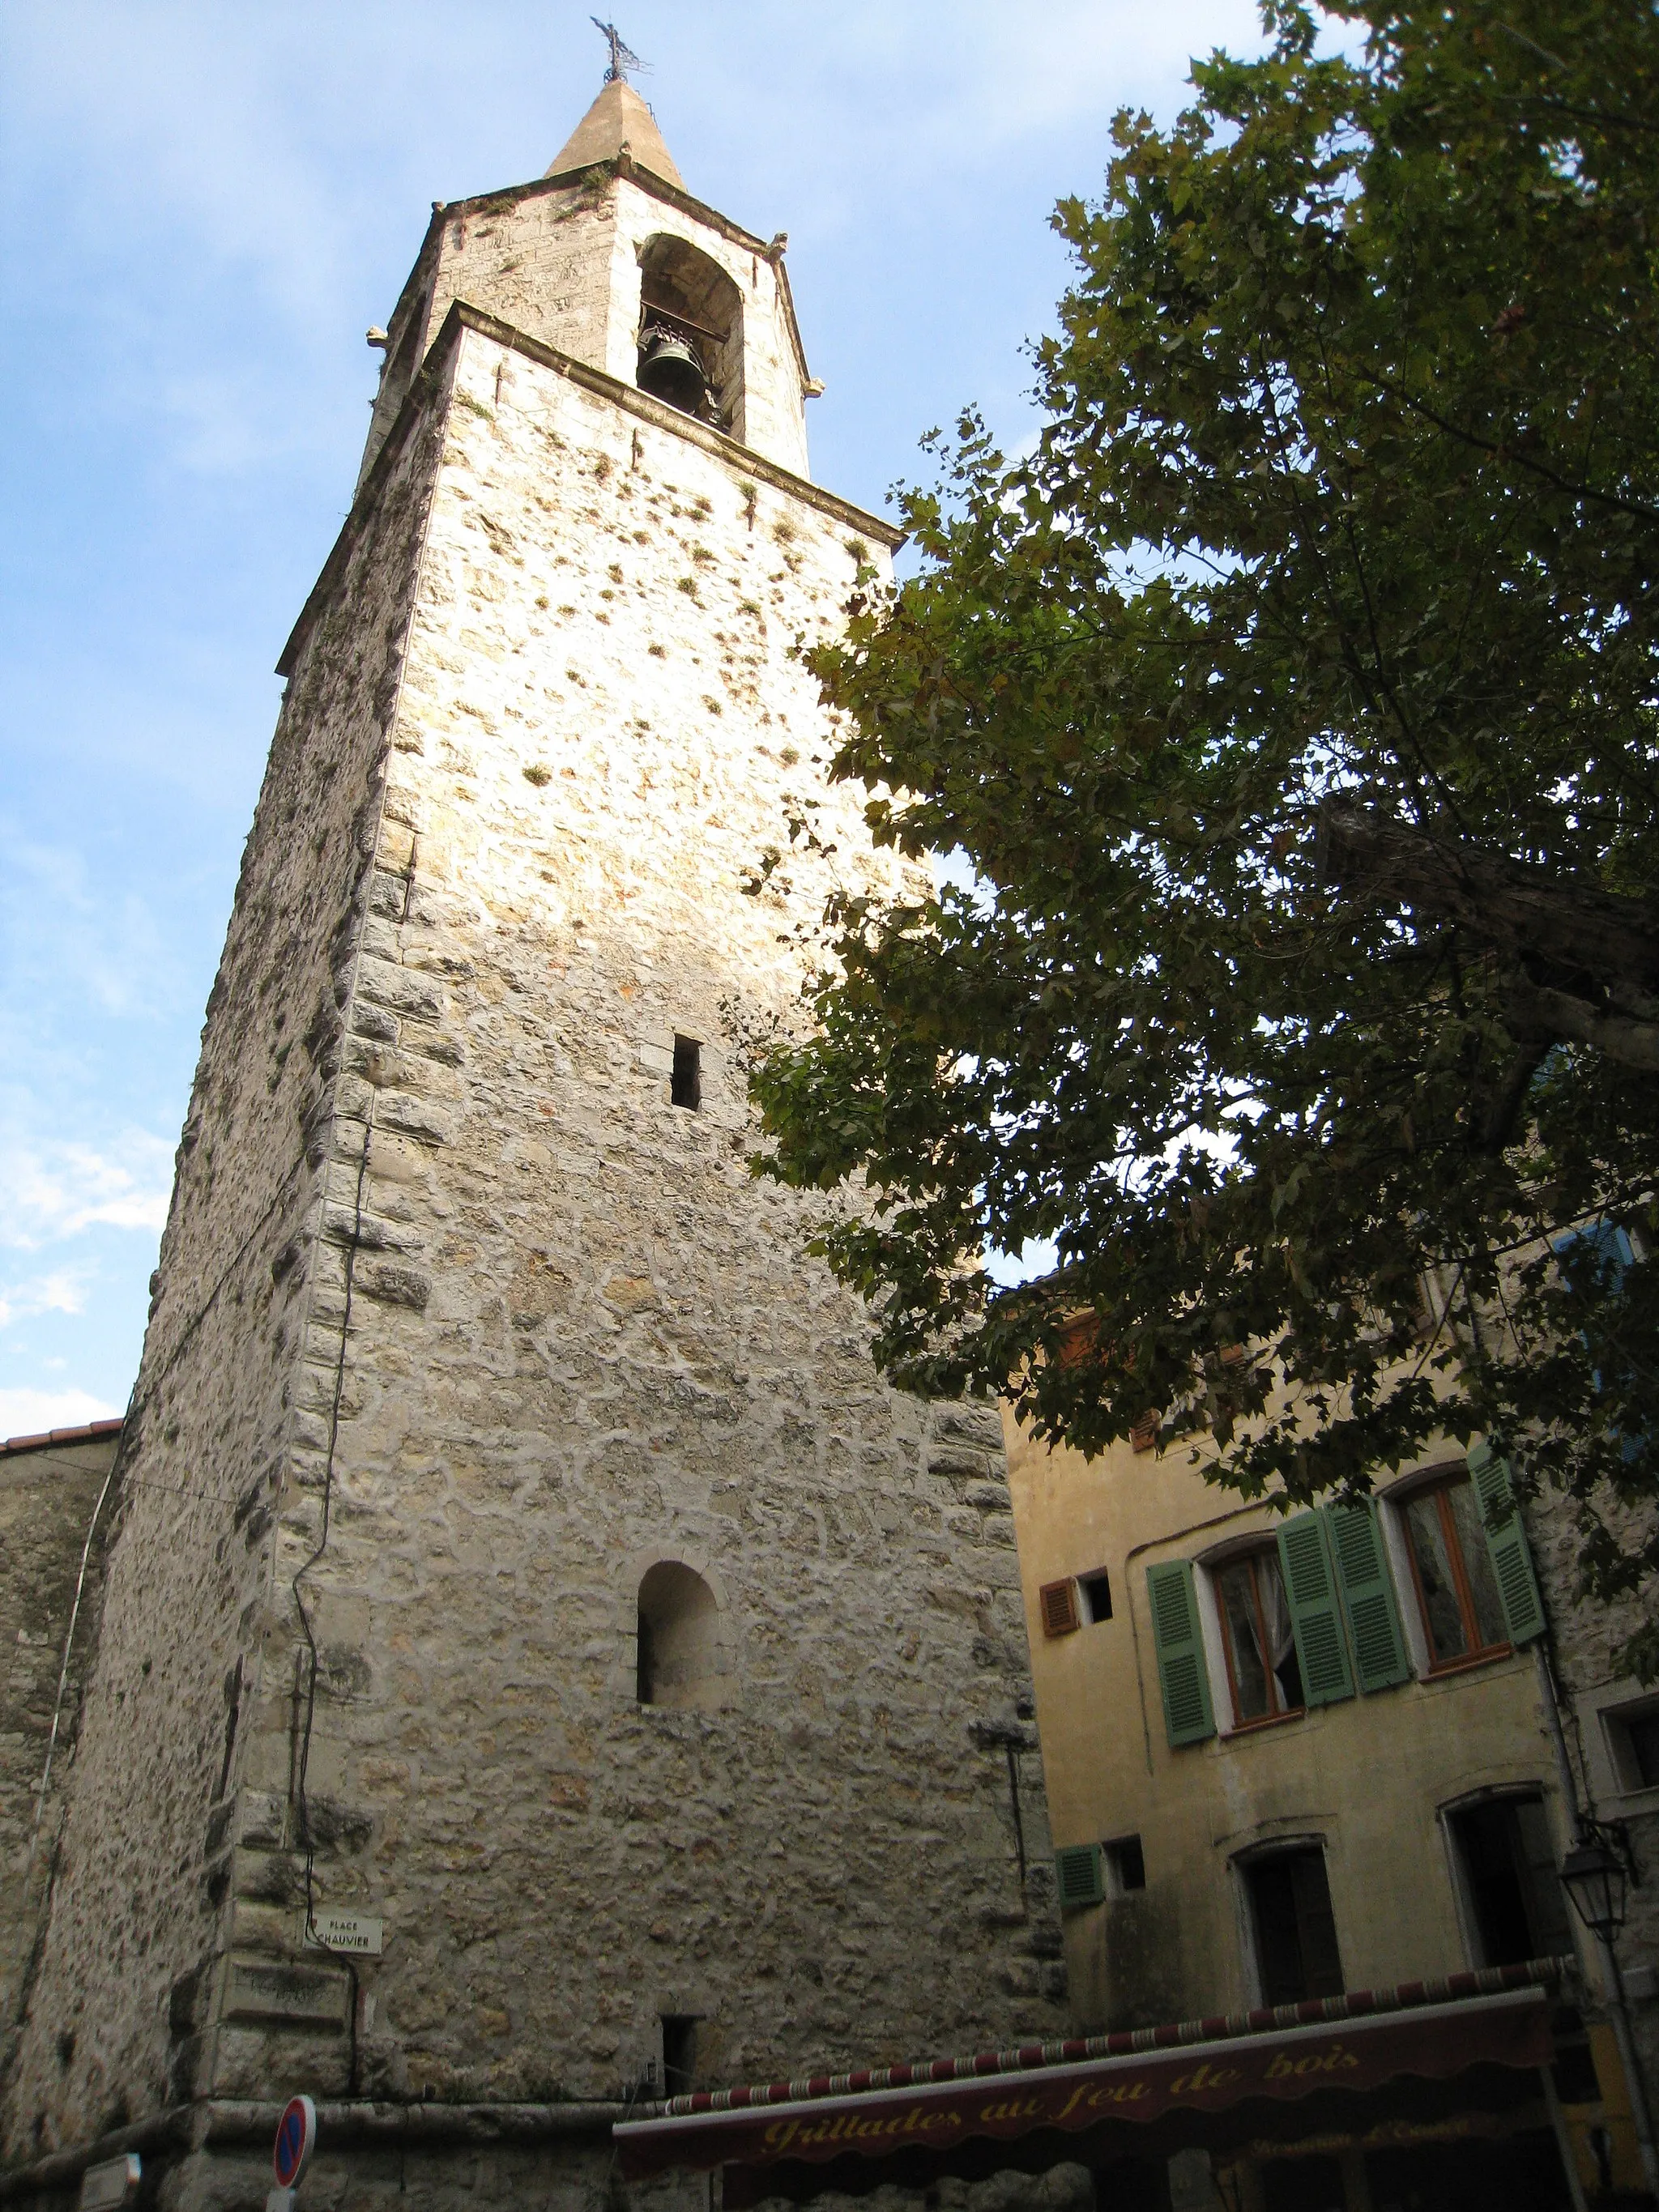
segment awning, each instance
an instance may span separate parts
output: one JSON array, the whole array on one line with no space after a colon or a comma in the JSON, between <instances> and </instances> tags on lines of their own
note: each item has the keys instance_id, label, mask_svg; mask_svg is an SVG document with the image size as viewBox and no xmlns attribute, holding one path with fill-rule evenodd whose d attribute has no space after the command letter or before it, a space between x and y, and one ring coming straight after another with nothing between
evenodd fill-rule
<instances>
[{"instance_id":1,"label":"awning","mask_svg":"<svg viewBox=\"0 0 1659 2212\"><path fill-rule=\"evenodd\" d=\"M1016 2164L1031 2167L1067 2158L1217 2141L1217 2118L1231 2121L1224 2134L1279 2134L1275 2107L1315 2105L1308 2118L1329 2128L1356 2095L1395 2085L1460 2083L1458 2096L1495 2115L1538 2094L1536 2072L1552 2056L1546 1988L1558 1978L1559 1961L1538 1961L1275 2009L994 2053L676 2098L657 2117L618 2125L614 2131L623 2177L637 2180L672 2169L727 2168L725 2202L733 2206L771 2193L796 2195ZM1445 2089L1399 2106L1428 2120L1451 2109Z\"/></svg>"}]
</instances>

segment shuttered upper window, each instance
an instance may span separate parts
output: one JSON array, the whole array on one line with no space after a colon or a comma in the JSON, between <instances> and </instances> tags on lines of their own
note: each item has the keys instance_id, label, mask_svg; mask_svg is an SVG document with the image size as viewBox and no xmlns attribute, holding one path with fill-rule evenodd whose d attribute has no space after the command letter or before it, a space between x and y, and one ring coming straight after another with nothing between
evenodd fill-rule
<instances>
[{"instance_id":1,"label":"shuttered upper window","mask_svg":"<svg viewBox=\"0 0 1659 2212\"><path fill-rule=\"evenodd\" d=\"M1298 1653L1276 1545L1268 1545L1229 1560L1214 1571L1214 1584L1235 1721L1242 1726L1302 1711L1304 1700Z\"/></svg>"},{"instance_id":2,"label":"shuttered upper window","mask_svg":"<svg viewBox=\"0 0 1659 2212\"><path fill-rule=\"evenodd\" d=\"M1503 1603L1490 1552L1483 1534L1474 1487L1466 1474L1456 1474L1413 1494L1403 1509L1419 1610L1429 1647L1431 1669L1500 1652L1509 1648Z\"/></svg>"}]
</instances>

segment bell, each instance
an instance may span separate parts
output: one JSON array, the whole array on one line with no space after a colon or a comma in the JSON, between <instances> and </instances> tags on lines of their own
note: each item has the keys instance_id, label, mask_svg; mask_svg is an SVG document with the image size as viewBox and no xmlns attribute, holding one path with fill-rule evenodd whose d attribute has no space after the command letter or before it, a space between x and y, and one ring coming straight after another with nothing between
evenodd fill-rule
<instances>
[{"instance_id":1,"label":"bell","mask_svg":"<svg viewBox=\"0 0 1659 2212\"><path fill-rule=\"evenodd\" d=\"M637 376L640 387L678 410L694 416L702 411L707 398L707 381L701 363L689 343L676 332L658 325L647 330L641 343Z\"/></svg>"}]
</instances>

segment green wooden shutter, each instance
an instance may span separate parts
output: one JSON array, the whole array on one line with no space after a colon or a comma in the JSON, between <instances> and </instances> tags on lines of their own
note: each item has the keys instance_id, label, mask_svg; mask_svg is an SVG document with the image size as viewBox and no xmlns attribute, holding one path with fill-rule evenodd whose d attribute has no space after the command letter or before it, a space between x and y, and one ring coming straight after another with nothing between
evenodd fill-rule
<instances>
[{"instance_id":1,"label":"green wooden shutter","mask_svg":"<svg viewBox=\"0 0 1659 2212\"><path fill-rule=\"evenodd\" d=\"M1146 1583L1169 1743L1175 1747L1209 1739L1216 1733L1201 1639L1192 1565L1182 1560L1152 1565L1147 1568Z\"/></svg>"},{"instance_id":2,"label":"green wooden shutter","mask_svg":"<svg viewBox=\"0 0 1659 2212\"><path fill-rule=\"evenodd\" d=\"M1353 1697L1354 1685L1342 1624L1335 1577L1320 1514L1309 1510L1281 1523L1278 1532L1278 1547L1302 1674L1304 1704L1310 1708Z\"/></svg>"},{"instance_id":3,"label":"green wooden shutter","mask_svg":"<svg viewBox=\"0 0 1659 2212\"><path fill-rule=\"evenodd\" d=\"M1073 1910L1100 1902L1104 1893L1099 1845L1094 1844L1060 1848L1054 1853L1059 1902L1062 1911Z\"/></svg>"},{"instance_id":4,"label":"green wooden shutter","mask_svg":"<svg viewBox=\"0 0 1659 2212\"><path fill-rule=\"evenodd\" d=\"M1325 1508L1323 1516L1346 1620L1358 1689L1368 1692L1403 1683L1412 1677L1376 1504Z\"/></svg>"},{"instance_id":5,"label":"green wooden shutter","mask_svg":"<svg viewBox=\"0 0 1659 2212\"><path fill-rule=\"evenodd\" d=\"M1539 1637L1547 1626L1523 1525L1512 1486L1508 1462L1483 1442L1471 1447L1466 1458L1498 1586L1510 1641L1517 1647Z\"/></svg>"}]
</instances>

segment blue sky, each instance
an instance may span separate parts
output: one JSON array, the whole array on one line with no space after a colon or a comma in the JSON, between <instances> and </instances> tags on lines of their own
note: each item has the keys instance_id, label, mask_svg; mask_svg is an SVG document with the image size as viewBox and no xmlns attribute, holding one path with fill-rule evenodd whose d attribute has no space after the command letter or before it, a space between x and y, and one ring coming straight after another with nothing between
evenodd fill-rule
<instances>
[{"instance_id":1,"label":"blue sky","mask_svg":"<svg viewBox=\"0 0 1659 2212\"><path fill-rule=\"evenodd\" d=\"M387 319L435 198L453 199L540 174L599 88L604 49L584 8L554 0L293 0L255 9L232 0L18 0L0 22L0 362L9 410L0 483L0 1437L120 1411L131 1385L198 1036L277 702L272 663L346 511L375 379L364 329ZM1022 343L1047 324L1066 269L1046 216L1059 195L1097 191L1119 105L1175 113L1191 53L1260 43L1248 0L1055 0L1041 9L1006 0L844 0L837 8L628 0L619 27L653 68L640 82L691 191L765 236L783 228L810 362L828 388L810 415L815 477L868 506L920 467L917 438L971 399L1011 441L1030 430Z\"/></svg>"}]
</instances>

